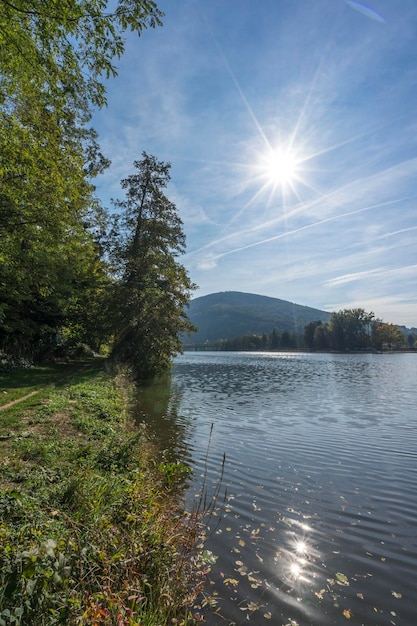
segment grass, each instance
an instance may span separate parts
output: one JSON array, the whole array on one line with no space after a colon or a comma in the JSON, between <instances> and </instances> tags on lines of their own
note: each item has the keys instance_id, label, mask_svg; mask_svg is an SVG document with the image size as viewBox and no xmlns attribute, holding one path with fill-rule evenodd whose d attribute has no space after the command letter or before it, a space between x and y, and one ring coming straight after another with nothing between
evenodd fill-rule
<instances>
[{"instance_id":1,"label":"grass","mask_svg":"<svg viewBox=\"0 0 417 626\"><path fill-rule=\"evenodd\" d=\"M199 516L187 516L182 509L182 488L190 470L184 463L164 463L148 440L144 429L133 428L127 412L129 383L121 377L111 378L99 368L92 366L80 371L62 369L54 373L74 376L0 413L0 620L0 625L51 625L156 626L170 624L193 624L200 619L192 610L203 579L204 565L196 549L199 538ZM29 373L20 372L14 381L2 375L3 388L22 394L36 381L51 384L54 371L43 368Z\"/></svg>"},{"instance_id":2,"label":"grass","mask_svg":"<svg viewBox=\"0 0 417 626\"><path fill-rule=\"evenodd\" d=\"M101 359L91 359L87 361L79 361L68 363L62 363L41 367L22 368L16 369L11 372L0 369L0 407L40 389L52 384L58 386L62 384L69 377L87 367L94 368L101 364Z\"/></svg>"}]
</instances>

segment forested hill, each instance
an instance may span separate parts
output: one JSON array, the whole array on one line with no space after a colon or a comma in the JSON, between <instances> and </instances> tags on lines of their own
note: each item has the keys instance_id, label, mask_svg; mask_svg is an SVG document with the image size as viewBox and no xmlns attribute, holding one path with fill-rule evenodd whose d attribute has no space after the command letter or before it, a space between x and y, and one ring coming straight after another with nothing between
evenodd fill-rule
<instances>
[{"instance_id":1,"label":"forested hill","mask_svg":"<svg viewBox=\"0 0 417 626\"><path fill-rule=\"evenodd\" d=\"M189 318L198 329L190 338L184 337L184 344L198 344L219 339L230 339L241 335L271 333L273 329L280 331L286 330L291 333L303 333L305 325L310 322L320 320L326 323L330 319L331 313L276 298L246 293L229 291L216 293L193 299L190 303L188 310Z\"/></svg>"}]
</instances>

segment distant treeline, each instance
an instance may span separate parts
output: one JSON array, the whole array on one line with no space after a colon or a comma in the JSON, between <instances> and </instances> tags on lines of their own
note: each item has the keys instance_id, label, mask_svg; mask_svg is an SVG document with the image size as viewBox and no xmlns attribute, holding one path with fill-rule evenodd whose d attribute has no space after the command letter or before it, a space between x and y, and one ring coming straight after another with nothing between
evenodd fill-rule
<instances>
[{"instance_id":1,"label":"distant treeline","mask_svg":"<svg viewBox=\"0 0 417 626\"><path fill-rule=\"evenodd\" d=\"M286 330L279 332L275 329L269 334L247 334L231 339L221 339L194 346L187 346L188 349L231 351L303 350L312 351L336 351L340 352L351 351L406 349L417 349L417 335L413 333L404 334L398 326L384 322L371 312L367 313L364 309L357 309L346 309L333 314L329 322L325 323L319 320L308 323L304 329L304 333L291 333Z\"/></svg>"},{"instance_id":2,"label":"distant treeline","mask_svg":"<svg viewBox=\"0 0 417 626\"><path fill-rule=\"evenodd\" d=\"M195 349L226 351L260 351L294 349L304 349L304 343L303 335L298 333L290 333L285 330L280 333L275 329L269 334L264 333L263 335L249 334L230 339L221 339L213 341L208 341L201 345L195 345ZM186 346L188 350L192 346Z\"/></svg>"}]
</instances>

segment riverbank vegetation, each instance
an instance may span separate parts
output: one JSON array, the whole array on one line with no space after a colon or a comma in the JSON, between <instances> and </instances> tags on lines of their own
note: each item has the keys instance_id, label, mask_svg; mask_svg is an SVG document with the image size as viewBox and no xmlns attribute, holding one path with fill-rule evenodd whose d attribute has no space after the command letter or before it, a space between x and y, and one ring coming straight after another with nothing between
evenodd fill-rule
<instances>
[{"instance_id":1,"label":"riverbank vegetation","mask_svg":"<svg viewBox=\"0 0 417 626\"><path fill-rule=\"evenodd\" d=\"M334 313L327 324L320 321L312 322L305 327L304 342L307 350L335 350L340 352L351 351L375 350L379 351L395 349L400 349L407 344L409 348L413 348L416 338L411 334L405 337L398 326L384 322L375 316L373 312L367 312L363 308L347 309Z\"/></svg>"},{"instance_id":2,"label":"riverbank vegetation","mask_svg":"<svg viewBox=\"0 0 417 626\"><path fill-rule=\"evenodd\" d=\"M182 488L191 470L181 462L166 463L148 439L145 430L132 424L127 408L131 384L121 376L115 378L105 373L100 362L85 363L72 377L47 388L30 401L12 406L2 413L0 433L1 458L0 473L0 624L38 625L71 624L127 626L194 623L192 608L202 580L203 564L198 561L196 547L199 537L199 520L184 513L182 502ZM16 386L18 378L2 376L2 391ZM45 372L33 370L33 377L45 378ZM22 396L27 394L24 382L20 388ZM62 370L55 373L60 379ZM4 394L3 405L9 394Z\"/></svg>"},{"instance_id":3,"label":"riverbank vegetation","mask_svg":"<svg viewBox=\"0 0 417 626\"><path fill-rule=\"evenodd\" d=\"M144 29L162 26L163 14L152 0L119 0L109 6L99 0L71 0L59 5L53 0L40 0L30 3L18 0L12 3L0 2L0 40L2 51L0 58L0 225L3 233L0 257L0 361L4 364L37 364L74 356L84 345L96 352L106 345L114 361L128 363L139 378L150 377L164 369L180 347L178 336L192 328L183 312L193 286L177 257L186 250L182 224L175 207L163 193L170 179L169 165L145 153L134 163L135 173L121 182L127 198L115 201L113 213L102 205L95 192L94 179L105 172L110 162L101 152L96 131L90 125L93 109L106 104L104 79L117 75L115 64L124 52L124 37L127 30L140 34Z\"/></svg>"},{"instance_id":4,"label":"riverbank vegetation","mask_svg":"<svg viewBox=\"0 0 417 626\"><path fill-rule=\"evenodd\" d=\"M410 333L405 334L399 327L393 324L386 323L375 317L373 313L366 313L363 308L356 309L346 309L333 314L328 323L319 320L308 323L305 327L304 334L296 333L290 333L286 330L280 332L275 329L270 333L256 334L247 334L230 339L221 339L214 341L207 341L202 345L187 345L188 349L203 350L236 351L279 351L296 350L319 351L336 351L341 352L374 350L375 351L408 349L413 350L417 345L417 335Z\"/></svg>"}]
</instances>

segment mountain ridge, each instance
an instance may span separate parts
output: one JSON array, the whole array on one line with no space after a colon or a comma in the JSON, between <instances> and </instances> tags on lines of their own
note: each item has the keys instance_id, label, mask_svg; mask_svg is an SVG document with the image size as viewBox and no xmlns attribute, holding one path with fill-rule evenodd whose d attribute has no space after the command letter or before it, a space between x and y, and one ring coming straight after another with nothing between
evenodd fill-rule
<instances>
[{"instance_id":1,"label":"mountain ridge","mask_svg":"<svg viewBox=\"0 0 417 626\"><path fill-rule=\"evenodd\" d=\"M333 313L273 297L236 291L225 291L210 294L193 299L188 306L187 314L194 325L198 328L198 332L192 334L191 338L184 338L184 344L200 344L221 339L232 339L240 335L271 333L274 329L281 332L286 330L291 333L303 333L305 325L312 321L320 320L324 322L328 321Z\"/></svg>"}]
</instances>

